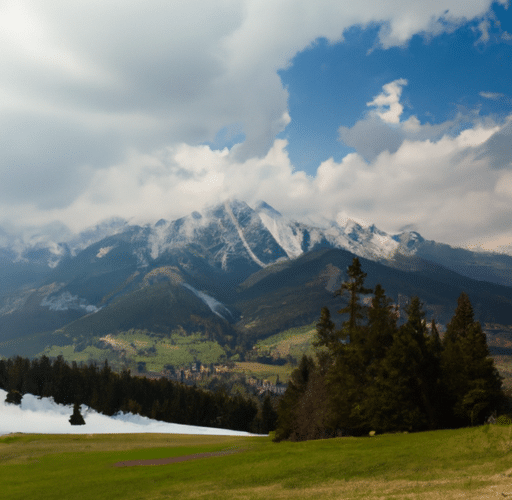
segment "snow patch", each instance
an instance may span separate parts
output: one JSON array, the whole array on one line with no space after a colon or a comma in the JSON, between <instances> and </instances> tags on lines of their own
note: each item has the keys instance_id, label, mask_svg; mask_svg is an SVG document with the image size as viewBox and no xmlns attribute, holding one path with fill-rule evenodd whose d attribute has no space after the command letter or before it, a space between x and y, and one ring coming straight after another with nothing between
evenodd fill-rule
<instances>
[{"instance_id":1,"label":"snow patch","mask_svg":"<svg viewBox=\"0 0 512 500\"><path fill-rule=\"evenodd\" d=\"M288 221L286 221L277 211L259 210L258 214L263 224L277 242L286 253L291 260L298 257L303 253L300 240L293 231Z\"/></svg>"},{"instance_id":2,"label":"snow patch","mask_svg":"<svg viewBox=\"0 0 512 500\"><path fill-rule=\"evenodd\" d=\"M42 301L40 305L48 308L53 311L79 310L83 310L87 313L95 313L101 309L93 305L87 303L85 299L73 295L67 291L58 296L45 297Z\"/></svg>"},{"instance_id":3,"label":"snow patch","mask_svg":"<svg viewBox=\"0 0 512 500\"><path fill-rule=\"evenodd\" d=\"M115 246L110 246L106 247L101 247L96 255L97 258L101 258L103 257L111 251L114 247Z\"/></svg>"},{"instance_id":4,"label":"snow patch","mask_svg":"<svg viewBox=\"0 0 512 500\"><path fill-rule=\"evenodd\" d=\"M267 266L254 254L254 253L251 249L244 236L242 229L239 224L233 213L229 204L229 202L225 202L224 206L226 211L230 217L236 229L241 240L243 245L249 254L253 261L263 268Z\"/></svg>"},{"instance_id":5,"label":"snow patch","mask_svg":"<svg viewBox=\"0 0 512 500\"><path fill-rule=\"evenodd\" d=\"M81 405L81 412L86 424L79 426L72 426L69 422L69 418L73 412L73 406L56 404L52 398L39 398L30 394L24 395L20 406L5 403L6 391L0 388L0 435L18 432L25 433L50 434L99 434L122 433L161 433L176 434L211 435L258 436L247 432L169 423L129 413L119 413L111 417L99 413L85 405Z\"/></svg>"},{"instance_id":6,"label":"snow patch","mask_svg":"<svg viewBox=\"0 0 512 500\"><path fill-rule=\"evenodd\" d=\"M227 320L227 317L220 313L228 314L231 318L233 316L231 312L220 302L214 298L203 292L197 290L193 287L186 283L181 284L193 293L207 305L210 309L210 310L223 319Z\"/></svg>"}]
</instances>

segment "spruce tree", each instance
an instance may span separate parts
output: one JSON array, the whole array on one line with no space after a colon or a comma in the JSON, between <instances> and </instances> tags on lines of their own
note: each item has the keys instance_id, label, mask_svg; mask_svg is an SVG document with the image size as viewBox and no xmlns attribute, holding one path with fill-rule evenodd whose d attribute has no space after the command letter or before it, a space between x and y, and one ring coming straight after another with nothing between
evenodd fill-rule
<instances>
[{"instance_id":1,"label":"spruce tree","mask_svg":"<svg viewBox=\"0 0 512 500\"><path fill-rule=\"evenodd\" d=\"M80 406L78 402L75 402L74 405L73 409L73 413L70 418L69 421L71 425L85 425L85 421L83 417L80 412Z\"/></svg>"},{"instance_id":2,"label":"spruce tree","mask_svg":"<svg viewBox=\"0 0 512 500\"><path fill-rule=\"evenodd\" d=\"M361 303L361 295L367 295L372 293L372 289L364 287L364 282L366 278L367 274L362 271L360 262L358 258L354 257L352 264L348 267L347 272L349 280L343 283L335 295L344 296L346 291L348 294L348 305L337 312L340 314L348 314L348 318L343 324L343 332L350 342L358 341L361 336L360 328L362 320L366 318L367 307Z\"/></svg>"},{"instance_id":3,"label":"spruce tree","mask_svg":"<svg viewBox=\"0 0 512 500\"><path fill-rule=\"evenodd\" d=\"M12 390L8 391L6 397L5 402L11 404L17 405L21 405L23 395L18 391L14 389L10 389Z\"/></svg>"},{"instance_id":4,"label":"spruce tree","mask_svg":"<svg viewBox=\"0 0 512 500\"><path fill-rule=\"evenodd\" d=\"M296 411L299 400L306 390L310 376L315 368L315 364L312 358L305 355L303 355L299 364L298 368L293 371L287 388L284 394L280 400L277 412L277 426L274 440L279 441L289 439L296 426Z\"/></svg>"},{"instance_id":5,"label":"spruce tree","mask_svg":"<svg viewBox=\"0 0 512 500\"><path fill-rule=\"evenodd\" d=\"M359 347L360 354L359 359L364 375L361 380L360 397L351 410L352 421L356 421L361 433L370 430L381 430L376 418L382 410L382 394L377 394L380 390L377 385L379 379L382 375L382 364L393 343L397 330L397 320L396 311L392 304L392 300L386 296L384 290L381 285L377 283L371 305L368 309L368 322L366 326L364 342Z\"/></svg>"},{"instance_id":6,"label":"spruce tree","mask_svg":"<svg viewBox=\"0 0 512 500\"><path fill-rule=\"evenodd\" d=\"M474 320L473 310L468 295L463 292L458 300L458 306L452 319L448 325L443 340L443 349L441 357L442 385L444 389L446 405L452 410L444 422L449 426L473 425L484 421L485 417L502 404L504 396L502 390L501 378L490 357L485 334L482 330L480 323Z\"/></svg>"},{"instance_id":7,"label":"spruce tree","mask_svg":"<svg viewBox=\"0 0 512 500\"><path fill-rule=\"evenodd\" d=\"M366 363L366 350L368 343L368 327L364 324L367 317L368 307L362 303L362 296L372 293L372 289L364 287L364 282L367 275L362 271L359 259L355 257L347 270L348 280L342 284L336 295L342 296L348 293L348 304L337 313L349 316L343 323L341 330L336 334L337 340L329 346L333 361L326 375L326 383L330 396L330 427L346 433L355 433L360 432L361 421L358 413L361 403L365 400L364 391L367 380Z\"/></svg>"},{"instance_id":8,"label":"spruce tree","mask_svg":"<svg viewBox=\"0 0 512 500\"><path fill-rule=\"evenodd\" d=\"M262 433L267 434L271 431L275 430L276 426L277 418L277 413L274 409L269 395L267 394L263 400L261 417L262 423Z\"/></svg>"},{"instance_id":9,"label":"spruce tree","mask_svg":"<svg viewBox=\"0 0 512 500\"><path fill-rule=\"evenodd\" d=\"M330 353L333 353L337 352L341 344L340 332L336 331L334 322L331 320L330 311L326 306L321 309L320 321L316 325L316 338L312 344L316 347L326 346Z\"/></svg>"},{"instance_id":10,"label":"spruce tree","mask_svg":"<svg viewBox=\"0 0 512 500\"><path fill-rule=\"evenodd\" d=\"M366 390L366 397L361 418L368 422L372 429L380 432L407 431L418 430L434 426L428 424L435 419L431 393L429 389L426 368L427 361L426 352L426 326L420 300L415 296L407 308L408 322L395 331L393 342L376 368L376 374Z\"/></svg>"}]
</instances>

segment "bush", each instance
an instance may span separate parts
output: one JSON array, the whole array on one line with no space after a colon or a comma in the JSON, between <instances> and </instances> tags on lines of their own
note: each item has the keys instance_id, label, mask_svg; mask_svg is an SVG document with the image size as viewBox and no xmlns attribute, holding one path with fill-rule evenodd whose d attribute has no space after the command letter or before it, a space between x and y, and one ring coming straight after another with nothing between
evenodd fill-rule
<instances>
[{"instance_id":1,"label":"bush","mask_svg":"<svg viewBox=\"0 0 512 500\"><path fill-rule=\"evenodd\" d=\"M512 418L508 415L501 415L497 418L496 423L498 425L504 425L502 426L508 425L512 425Z\"/></svg>"},{"instance_id":2,"label":"bush","mask_svg":"<svg viewBox=\"0 0 512 500\"><path fill-rule=\"evenodd\" d=\"M11 404L20 405L22 400L22 395L19 391L15 390L10 390L7 394L5 401L7 403Z\"/></svg>"},{"instance_id":3,"label":"bush","mask_svg":"<svg viewBox=\"0 0 512 500\"><path fill-rule=\"evenodd\" d=\"M70 418L69 421L71 425L85 425L85 421L82 416L80 412L80 406L77 402L74 405L73 413Z\"/></svg>"}]
</instances>

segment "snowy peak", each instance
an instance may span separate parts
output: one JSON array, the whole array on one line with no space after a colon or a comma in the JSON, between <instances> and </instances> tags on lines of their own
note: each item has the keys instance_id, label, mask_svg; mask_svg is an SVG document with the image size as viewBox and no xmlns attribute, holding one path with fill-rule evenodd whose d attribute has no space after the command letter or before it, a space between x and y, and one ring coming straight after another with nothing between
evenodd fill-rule
<instances>
[{"instance_id":1,"label":"snowy peak","mask_svg":"<svg viewBox=\"0 0 512 500\"><path fill-rule=\"evenodd\" d=\"M399 243L399 252L408 255L414 254L420 245L425 242L424 238L418 233L414 231L409 232L404 232L397 235L393 237L395 241Z\"/></svg>"},{"instance_id":2,"label":"snowy peak","mask_svg":"<svg viewBox=\"0 0 512 500\"><path fill-rule=\"evenodd\" d=\"M279 246L285 251L288 258L293 259L299 257L304 251L302 247L304 239L304 234L299 229L297 224L283 217L280 213L265 202L259 202L255 210L264 226L270 233Z\"/></svg>"}]
</instances>

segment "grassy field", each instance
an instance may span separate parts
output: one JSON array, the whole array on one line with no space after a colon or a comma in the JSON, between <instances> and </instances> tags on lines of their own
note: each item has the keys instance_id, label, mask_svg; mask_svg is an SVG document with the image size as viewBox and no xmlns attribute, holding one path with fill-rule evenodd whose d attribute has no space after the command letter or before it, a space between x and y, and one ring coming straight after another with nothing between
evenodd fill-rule
<instances>
[{"instance_id":1,"label":"grassy field","mask_svg":"<svg viewBox=\"0 0 512 500\"><path fill-rule=\"evenodd\" d=\"M31 498L43 499L105 499L113 500L202 499L214 500L221 499L382 499L492 499L512 495L512 427L486 426L455 430L446 430L413 434L399 434L360 438L342 438L296 443L272 443L268 437L235 437L138 434L130 435L11 435L0 438L0 481L3 497L11 500ZM112 465L118 461L161 458L222 450L240 450L236 453L167 465L117 468Z\"/></svg>"},{"instance_id":2,"label":"grassy field","mask_svg":"<svg viewBox=\"0 0 512 500\"><path fill-rule=\"evenodd\" d=\"M77 353L74 345L49 347L39 354L51 357L63 356L69 362L74 360L78 362L93 359L101 361L106 358L114 360L122 360L135 364L140 361L145 361L147 370L158 372L162 371L165 365L169 364L177 367L189 365L195 361L199 361L204 364L217 363L226 358L226 352L217 342L207 340L199 333L186 335L178 331L174 332L168 337L156 336L147 331L133 329L128 331L119 333L114 335L110 334L94 340L103 341L105 347L110 344L110 349L106 348L101 349L92 345L88 346Z\"/></svg>"},{"instance_id":3,"label":"grassy field","mask_svg":"<svg viewBox=\"0 0 512 500\"><path fill-rule=\"evenodd\" d=\"M291 374L295 367L289 364L281 366L265 364L256 362L236 362L234 367L230 370L235 373L243 373L247 376L269 381L274 384L277 382L278 375L280 383L287 383Z\"/></svg>"},{"instance_id":4,"label":"grassy field","mask_svg":"<svg viewBox=\"0 0 512 500\"><path fill-rule=\"evenodd\" d=\"M257 342L254 348L262 355L266 355L277 358L285 358L288 354L300 360L304 353L309 355L313 354L314 350L312 346L312 342L316 333L316 323L287 330Z\"/></svg>"}]
</instances>

